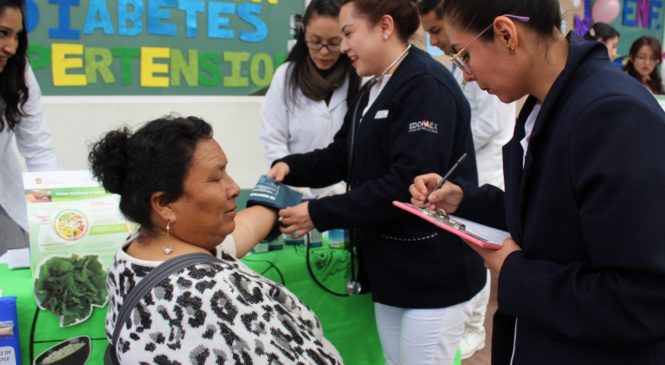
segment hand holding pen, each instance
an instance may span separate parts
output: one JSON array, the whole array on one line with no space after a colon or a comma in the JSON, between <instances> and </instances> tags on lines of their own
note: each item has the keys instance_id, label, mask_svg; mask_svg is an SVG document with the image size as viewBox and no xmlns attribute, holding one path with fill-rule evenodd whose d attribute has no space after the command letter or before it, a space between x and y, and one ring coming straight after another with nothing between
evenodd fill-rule
<instances>
[{"instance_id":1,"label":"hand holding pen","mask_svg":"<svg viewBox=\"0 0 665 365\"><path fill-rule=\"evenodd\" d=\"M433 189L432 192L437 190L441 188L447 180L448 178L462 162L463 162L467 155L467 153L463 153L460 157L446 173ZM428 201L429 193L425 198L423 205L427 205Z\"/></svg>"}]
</instances>

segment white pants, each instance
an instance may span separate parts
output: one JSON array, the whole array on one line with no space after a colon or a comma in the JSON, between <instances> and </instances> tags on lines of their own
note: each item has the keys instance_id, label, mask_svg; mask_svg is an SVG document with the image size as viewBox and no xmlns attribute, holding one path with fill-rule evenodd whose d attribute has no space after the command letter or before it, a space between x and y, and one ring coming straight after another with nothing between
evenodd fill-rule
<instances>
[{"instance_id":1,"label":"white pants","mask_svg":"<svg viewBox=\"0 0 665 365\"><path fill-rule=\"evenodd\" d=\"M486 283L479 293L471 299L473 306L472 312L468 321L466 324L465 332L472 331L485 335L485 320L487 308L490 296L491 280L490 271L487 269Z\"/></svg>"},{"instance_id":2,"label":"white pants","mask_svg":"<svg viewBox=\"0 0 665 365\"><path fill-rule=\"evenodd\" d=\"M374 303L377 328L387 365L443 365L452 364L456 355L456 350L473 307L472 302L468 301L445 308L425 309L414 309L393 307L378 303Z\"/></svg>"}]
</instances>

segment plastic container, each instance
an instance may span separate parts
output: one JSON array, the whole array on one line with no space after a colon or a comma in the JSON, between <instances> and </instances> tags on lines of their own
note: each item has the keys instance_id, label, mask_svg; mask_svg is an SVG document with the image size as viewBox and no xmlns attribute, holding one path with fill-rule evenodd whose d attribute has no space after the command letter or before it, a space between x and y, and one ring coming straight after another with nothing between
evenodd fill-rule
<instances>
[{"instance_id":1,"label":"plastic container","mask_svg":"<svg viewBox=\"0 0 665 365\"><path fill-rule=\"evenodd\" d=\"M288 245L304 245L305 241L304 236L299 238L294 238L289 234L283 234L282 233L281 238L283 240L283 244Z\"/></svg>"},{"instance_id":2,"label":"plastic container","mask_svg":"<svg viewBox=\"0 0 665 365\"><path fill-rule=\"evenodd\" d=\"M284 243L284 242L281 236L278 236L278 237L268 243L268 251L274 251L283 249Z\"/></svg>"},{"instance_id":3,"label":"plastic container","mask_svg":"<svg viewBox=\"0 0 665 365\"><path fill-rule=\"evenodd\" d=\"M329 247L334 248L346 248L349 241L349 237L348 230L342 229L332 229L324 232L324 239Z\"/></svg>"},{"instance_id":4,"label":"plastic container","mask_svg":"<svg viewBox=\"0 0 665 365\"><path fill-rule=\"evenodd\" d=\"M264 253L269 251L269 242L267 241L262 241L258 243L252 250L253 253Z\"/></svg>"},{"instance_id":5,"label":"plastic container","mask_svg":"<svg viewBox=\"0 0 665 365\"><path fill-rule=\"evenodd\" d=\"M321 232L315 229L314 229L309 232L308 231L309 243L309 247L312 248L320 247L323 245Z\"/></svg>"}]
</instances>

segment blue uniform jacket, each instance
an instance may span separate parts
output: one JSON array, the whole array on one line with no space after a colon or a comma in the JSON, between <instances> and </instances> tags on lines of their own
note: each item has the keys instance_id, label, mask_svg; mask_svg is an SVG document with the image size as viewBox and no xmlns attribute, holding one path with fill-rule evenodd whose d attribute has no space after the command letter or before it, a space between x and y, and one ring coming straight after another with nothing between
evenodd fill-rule
<instances>
[{"instance_id":1,"label":"blue uniform jacket","mask_svg":"<svg viewBox=\"0 0 665 365\"><path fill-rule=\"evenodd\" d=\"M665 164L665 113L645 88L608 62L606 49L602 44L584 41L572 34L569 38L570 50L565 68L544 100L535 124L523 167L523 151L519 142L525 136L524 123L537 100L529 96L517 122L514 137L504 148L505 195L497 189L464 187L466 195L458 214L507 228L522 250L512 254L506 259L499 276L498 306L493 329L493 364L584 365L665 364Z\"/></svg>"},{"instance_id":2,"label":"blue uniform jacket","mask_svg":"<svg viewBox=\"0 0 665 365\"><path fill-rule=\"evenodd\" d=\"M451 74L425 52L412 48L362 119L355 136L355 145L348 182L352 190L345 194L314 200L309 203L309 213L317 229L353 228L355 240L360 250L360 261L370 285L374 300L384 304L407 308L436 308L449 306L468 300L481 289L485 281L485 270L480 257L458 238L393 206L392 200L409 201L408 188L416 175L434 171L444 173L465 151L469 156L455 175L476 182L477 176L469 121L470 113L468 104ZM319 187L347 179L349 164L350 131L353 115L360 116L368 101L368 93L361 91L347 113L344 124L328 147L305 154L287 156L283 159L291 168L285 181L288 185Z\"/></svg>"}]
</instances>

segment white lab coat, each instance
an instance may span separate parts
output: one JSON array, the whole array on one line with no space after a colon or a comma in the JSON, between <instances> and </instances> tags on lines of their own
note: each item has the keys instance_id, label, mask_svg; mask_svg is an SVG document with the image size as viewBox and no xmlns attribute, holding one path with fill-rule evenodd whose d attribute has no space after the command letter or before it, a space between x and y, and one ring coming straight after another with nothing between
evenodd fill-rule
<instances>
[{"instance_id":1,"label":"white lab coat","mask_svg":"<svg viewBox=\"0 0 665 365\"><path fill-rule=\"evenodd\" d=\"M46 125L41 97L41 91L31 67L27 65L25 73L26 81L29 91L29 96L23 107L24 115L14 130L10 130L5 121L5 127L0 134L0 205L13 220L27 232L28 222L25 195L23 190L22 169L11 146L12 139L15 135L18 150L25 160L28 171L44 171L59 170L59 165L52 144L51 133Z\"/></svg>"},{"instance_id":2,"label":"white lab coat","mask_svg":"<svg viewBox=\"0 0 665 365\"><path fill-rule=\"evenodd\" d=\"M471 126L477 163L479 185L490 184L504 189L504 185L502 161L502 147L512 138L516 117L516 108L515 103L506 104L502 102L495 96L488 93L480 88L476 82L463 83L463 72L454 66L453 75L458 80L471 108Z\"/></svg>"},{"instance_id":3,"label":"white lab coat","mask_svg":"<svg viewBox=\"0 0 665 365\"><path fill-rule=\"evenodd\" d=\"M346 99L349 85L348 76L342 86L335 90L328 105L323 101L315 101L308 98L298 89L294 98L290 98L290 89L287 76L289 63L286 63L277 68L271 83L261 107L262 128L260 137L265 149L267 161L269 165L275 160L294 153L304 153L325 147L331 143L335 134L342 126L347 109ZM345 189L345 184L336 184L330 187L318 189L297 189L304 193L304 198L308 199L323 195L329 195L333 193L343 193Z\"/></svg>"}]
</instances>

